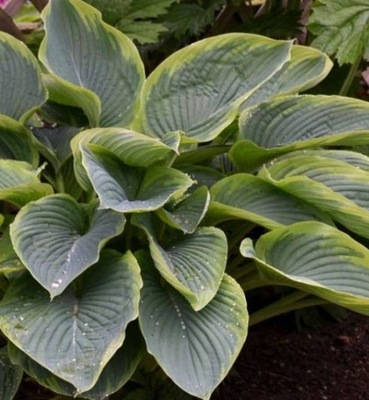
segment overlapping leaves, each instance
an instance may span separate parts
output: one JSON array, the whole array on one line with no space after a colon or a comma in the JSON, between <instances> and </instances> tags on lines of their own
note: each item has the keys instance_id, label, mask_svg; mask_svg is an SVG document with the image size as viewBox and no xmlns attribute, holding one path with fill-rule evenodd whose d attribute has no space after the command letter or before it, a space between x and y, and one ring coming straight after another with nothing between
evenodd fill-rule
<instances>
[{"instance_id":1,"label":"overlapping leaves","mask_svg":"<svg viewBox=\"0 0 369 400\"><path fill-rule=\"evenodd\" d=\"M327 152L321 151L317 155L312 152L308 154L300 153L275 162L260 172L260 176L289 195L307 202L330 215L335 220L364 237L369 237L367 227L369 220L369 171L361 170L359 166L368 167L368 158L364 156L354 157L355 153L346 152L340 158L356 163L352 165L339 159L340 151L329 152L330 157L324 157Z\"/></svg>"},{"instance_id":2,"label":"overlapping leaves","mask_svg":"<svg viewBox=\"0 0 369 400\"><path fill-rule=\"evenodd\" d=\"M273 229L282 225L287 225L295 222L314 219L321 220L328 222L330 220L318 208L306 203L303 196L299 199L295 198L272 184L252 175L239 173L225 178L216 183L210 190L211 196L211 201L207 221L214 223L231 219L244 219L269 229Z\"/></svg>"},{"instance_id":3,"label":"overlapping leaves","mask_svg":"<svg viewBox=\"0 0 369 400\"><path fill-rule=\"evenodd\" d=\"M60 378L75 386L77 393L85 392L95 385L104 367L124 342L126 325L138 316L139 291L142 285L138 264L132 254L128 253L123 256L115 251L105 251L97 264L84 274L79 282L78 290L70 286L50 303L48 292L27 274L12 282L0 304L0 327L6 336L19 348L36 362ZM39 340L41 334L43 339Z\"/></svg>"},{"instance_id":4,"label":"overlapping leaves","mask_svg":"<svg viewBox=\"0 0 369 400\"><path fill-rule=\"evenodd\" d=\"M94 128L96 129L85 130L72 140L71 145L74 157L74 167L76 175L81 186L88 190L90 185L86 171L82 164L82 154L88 150L88 144L98 145L101 148L109 152L114 153L114 157L118 159L127 166L136 167L148 167L152 165L157 164L161 161L163 164L177 153L181 135L177 132L170 132L165 137L165 141L149 137L131 130L120 128Z\"/></svg>"},{"instance_id":5,"label":"overlapping leaves","mask_svg":"<svg viewBox=\"0 0 369 400\"><path fill-rule=\"evenodd\" d=\"M5 200L19 207L21 207L31 201L35 200L53 193L53 190L50 185L41 183L36 171L33 170L31 165L21 161L0 159L0 200Z\"/></svg>"},{"instance_id":6,"label":"overlapping leaves","mask_svg":"<svg viewBox=\"0 0 369 400\"><path fill-rule=\"evenodd\" d=\"M127 329L123 345L108 362L101 373L97 382L93 388L88 391L83 393L83 398L94 400L99 400L117 391L130 379L142 357L145 349L143 340L135 325L130 324ZM14 345L9 344L9 356L13 364L20 366L33 378L39 383L57 393L67 396L75 396L78 390L70 383L58 377L32 359Z\"/></svg>"},{"instance_id":7,"label":"overlapping leaves","mask_svg":"<svg viewBox=\"0 0 369 400\"><path fill-rule=\"evenodd\" d=\"M264 162L286 153L296 150L326 145L350 146L363 144L367 144L369 140L369 107L367 103L360 100L336 96L307 96L282 96L261 104L242 113L240 117L240 133L237 141L228 154L236 166L242 170L253 170Z\"/></svg>"},{"instance_id":8,"label":"overlapping leaves","mask_svg":"<svg viewBox=\"0 0 369 400\"><path fill-rule=\"evenodd\" d=\"M172 196L182 196L193 183L193 182L187 175L175 169L162 166L157 166L146 168L131 167L122 162L115 154L107 151L102 147L88 143L82 151L82 161L94 189L98 195L101 203L101 208L115 210L119 212L135 212L152 211L158 209L166 204Z\"/></svg>"},{"instance_id":9,"label":"overlapping leaves","mask_svg":"<svg viewBox=\"0 0 369 400\"><path fill-rule=\"evenodd\" d=\"M257 263L263 278L270 284L279 284L294 287L323 298L331 302L364 314L369 315L369 250L342 232L333 227L315 221L307 221L276 229L266 234L259 239L254 248L250 239L245 239L241 245L241 253L246 257L255 259Z\"/></svg>"},{"instance_id":10,"label":"overlapping leaves","mask_svg":"<svg viewBox=\"0 0 369 400\"><path fill-rule=\"evenodd\" d=\"M221 230L214 227L207 227L199 228L191 235L182 235L166 244L163 244L159 242L156 226L158 225L154 218L146 215L133 218L133 223L144 229L150 244L150 251L155 265L163 277L185 297L190 303L193 308L198 311L207 305L216 294L217 292L225 270L227 257L227 241L225 235Z\"/></svg>"},{"instance_id":11,"label":"overlapping leaves","mask_svg":"<svg viewBox=\"0 0 369 400\"><path fill-rule=\"evenodd\" d=\"M0 89L1 93L0 102L0 114L5 115L16 120L26 121L36 109L40 107L46 100L46 92L41 79L41 71L37 61L29 49L18 40L1 31L0 36Z\"/></svg>"},{"instance_id":12,"label":"overlapping leaves","mask_svg":"<svg viewBox=\"0 0 369 400\"><path fill-rule=\"evenodd\" d=\"M145 338L148 350L156 359L160 366L176 384L188 393L207 400L214 389L226 375L242 347L247 335L248 317L244 295L238 284L226 274L223 279L216 295L210 303L197 313L180 294L167 285L163 286L160 281L160 276L153 268L147 254L140 254L139 259L145 284L142 291L139 320L141 328Z\"/></svg>"}]
</instances>

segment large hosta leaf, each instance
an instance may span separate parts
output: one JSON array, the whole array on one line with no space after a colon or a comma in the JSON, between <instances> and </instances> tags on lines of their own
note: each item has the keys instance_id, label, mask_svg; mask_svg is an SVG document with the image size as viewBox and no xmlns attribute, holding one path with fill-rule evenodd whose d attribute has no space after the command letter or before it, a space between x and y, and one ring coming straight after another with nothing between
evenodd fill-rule
<instances>
[{"instance_id":1,"label":"large hosta leaf","mask_svg":"<svg viewBox=\"0 0 369 400\"><path fill-rule=\"evenodd\" d=\"M268 229L273 229L282 225L287 225L299 221L315 219L322 220L328 222L329 218L316 208L308 204L302 199L298 199L273 186L272 184L252 175L246 174L236 174L225 178L216 183L210 190L211 200L207 221L214 223L230 219L242 219L251 221Z\"/></svg>"},{"instance_id":2,"label":"large hosta leaf","mask_svg":"<svg viewBox=\"0 0 369 400\"><path fill-rule=\"evenodd\" d=\"M156 138L152 138L134 131L121 128L96 128L81 132L71 143L74 155L75 171L81 185L87 189L89 184L86 176L86 172L82 165L82 158L81 151L84 145L88 143L95 144L111 152L125 164L131 166L148 167L153 164L156 164L160 162L164 163L166 159L173 157L178 151L180 139L180 134L177 132L168 133L166 139L169 145Z\"/></svg>"},{"instance_id":3,"label":"large hosta leaf","mask_svg":"<svg viewBox=\"0 0 369 400\"><path fill-rule=\"evenodd\" d=\"M250 239L245 239L241 244L241 253L246 257L255 259L260 269L262 276L272 284L278 284L290 286L303 290L342 306L369 316L369 250L344 233L330 226L317 222L311 221L297 223L288 227L280 228L266 234L259 239L254 249Z\"/></svg>"},{"instance_id":4,"label":"large hosta leaf","mask_svg":"<svg viewBox=\"0 0 369 400\"><path fill-rule=\"evenodd\" d=\"M51 297L57 296L79 275L98 260L100 250L109 239L120 234L123 230L125 221L124 216L109 210L85 209L69 196L60 194L47 197L27 205L18 213L10 229L12 242L19 257L37 281L50 292Z\"/></svg>"},{"instance_id":5,"label":"large hosta leaf","mask_svg":"<svg viewBox=\"0 0 369 400\"><path fill-rule=\"evenodd\" d=\"M303 154L299 156L292 157L276 162L261 171L259 175L275 186L295 197L303 200L326 212L335 220L339 222L354 232L369 238L367 226L369 222L369 173L345 162L320 156Z\"/></svg>"},{"instance_id":6,"label":"large hosta leaf","mask_svg":"<svg viewBox=\"0 0 369 400\"><path fill-rule=\"evenodd\" d=\"M283 65L282 69L277 72L272 78L268 80L252 93L250 97L241 105L240 110L244 110L250 107L265 101L277 95L297 93L310 88L314 86L326 77L333 65L328 56L310 47L296 45L291 48L291 59Z\"/></svg>"},{"instance_id":7,"label":"large hosta leaf","mask_svg":"<svg viewBox=\"0 0 369 400\"><path fill-rule=\"evenodd\" d=\"M7 34L1 31L0 36L0 113L16 120L20 120L24 121L39 107L46 101L46 91L42 83L41 76L41 71L36 59L28 48L22 42Z\"/></svg>"},{"instance_id":8,"label":"large hosta leaf","mask_svg":"<svg viewBox=\"0 0 369 400\"><path fill-rule=\"evenodd\" d=\"M0 398L3 400L13 400L14 396L15 396L22 379L23 371L21 367L13 365L10 361L8 355L8 351L7 347L0 348Z\"/></svg>"},{"instance_id":9,"label":"large hosta leaf","mask_svg":"<svg viewBox=\"0 0 369 400\"><path fill-rule=\"evenodd\" d=\"M125 35L103 22L100 13L92 7L79 0L64 0L62 1L52 1L45 10L43 16L45 23L46 36L40 47L40 59L53 75L49 79L49 85L52 93L56 99L60 96L62 102L67 103L72 100L72 105L78 105L84 109L92 126L129 126L138 108L140 90L144 79L144 69L137 50L133 44ZM76 99L73 103L72 96Z\"/></svg>"},{"instance_id":10,"label":"large hosta leaf","mask_svg":"<svg viewBox=\"0 0 369 400\"><path fill-rule=\"evenodd\" d=\"M33 170L31 165L24 162L12 160L4 160L0 159L0 200L5 200L19 207L21 207L31 201L36 200L42 197L52 194L53 190L51 186L47 184L41 183L37 175L37 171Z\"/></svg>"},{"instance_id":11,"label":"large hosta leaf","mask_svg":"<svg viewBox=\"0 0 369 400\"><path fill-rule=\"evenodd\" d=\"M139 317L140 325L146 341L148 350L167 374L177 385L190 394L203 399L209 399L212 392L229 371L244 343L247 335L248 317L244 293L237 283L226 274L223 279L220 287L216 295L208 305L200 311L194 311L188 303L179 293L168 286L163 286L160 281L160 275L155 272L147 256L143 255L138 259L143 270L144 286L142 292Z\"/></svg>"},{"instance_id":12,"label":"large hosta leaf","mask_svg":"<svg viewBox=\"0 0 369 400\"><path fill-rule=\"evenodd\" d=\"M100 199L101 207L114 210L121 212L138 212L155 210L161 207L174 195L180 196L194 183L188 176L181 172L172 168L164 167L137 168L128 166L112 153L107 151L100 146L88 144L82 149L82 161L91 182Z\"/></svg>"},{"instance_id":13,"label":"large hosta leaf","mask_svg":"<svg viewBox=\"0 0 369 400\"><path fill-rule=\"evenodd\" d=\"M229 154L232 160L238 168L243 170L252 169L273 158L291 151L325 145L356 145L369 143L369 106L367 102L355 99L336 96L306 96L283 96L261 104L242 113L240 119L240 132L239 139L231 149Z\"/></svg>"},{"instance_id":14,"label":"large hosta leaf","mask_svg":"<svg viewBox=\"0 0 369 400\"><path fill-rule=\"evenodd\" d=\"M95 385L104 367L123 343L127 324L138 316L139 291L142 285L138 264L130 252L123 256L115 251L106 251L101 255L101 260L81 277L76 293L71 286L59 296L50 302L48 293L27 274L12 282L0 304L0 328L9 340L35 361L62 379L74 385L78 393L87 391Z\"/></svg>"},{"instance_id":15,"label":"large hosta leaf","mask_svg":"<svg viewBox=\"0 0 369 400\"><path fill-rule=\"evenodd\" d=\"M95 386L90 390L83 393L82 397L86 399L97 400L101 400L120 389L131 377L134 372L144 353L145 347L142 336L135 325L130 324L127 328L123 346L117 351L104 368ZM48 370L33 360L23 352L13 345L9 343L9 356L13 364L20 365L26 372L29 375L42 385L50 389L54 392L67 396L75 396L77 392L76 388L71 384L59 378Z\"/></svg>"},{"instance_id":16,"label":"large hosta leaf","mask_svg":"<svg viewBox=\"0 0 369 400\"><path fill-rule=\"evenodd\" d=\"M188 136L200 141L208 141L214 138L227 126L232 122L237 113L238 107L245 98L262 83L273 76L289 58L291 42L280 42L260 36L238 33L217 36L200 41L178 51L164 61L148 78L143 89L143 104L137 124L148 134L160 137L168 131L182 130Z\"/></svg>"},{"instance_id":17,"label":"large hosta leaf","mask_svg":"<svg viewBox=\"0 0 369 400\"><path fill-rule=\"evenodd\" d=\"M353 63L364 55L365 59L369 59L369 3L365 0L321 0L313 4L313 13L309 25L309 29L316 37L311 44L330 55L334 55L340 64Z\"/></svg>"},{"instance_id":18,"label":"large hosta leaf","mask_svg":"<svg viewBox=\"0 0 369 400\"><path fill-rule=\"evenodd\" d=\"M155 227L158 225L154 218L144 214L132 219L132 223L141 227L145 232L148 238L150 246L150 251L155 265L163 277L185 297L190 303L193 308L198 311L207 305L215 295L218 290L225 270L227 258L227 241L223 231L214 227L206 227L198 228L192 235L181 235L179 238L170 240L167 244L160 243L158 237Z\"/></svg>"}]
</instances>

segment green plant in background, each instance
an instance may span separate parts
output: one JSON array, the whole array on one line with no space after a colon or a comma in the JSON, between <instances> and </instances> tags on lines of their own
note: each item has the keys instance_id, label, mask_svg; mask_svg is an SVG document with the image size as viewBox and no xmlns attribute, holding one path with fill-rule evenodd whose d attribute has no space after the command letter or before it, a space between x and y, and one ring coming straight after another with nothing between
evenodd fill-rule
<instances>
[{"instance_id":1,"label":"green plant in background","mask_svg":"<svg viewBox=\"0 0 369 400\"><path fill-rule=\"evenodd\" d=\"M1 355L0 391L2 400L12 400L22 378L22 371L55 393L95 400L105 399L117 391L133 398L144 395L142 371L168 377L184 392L206 400L227 374L245 342L249 325L288 311L318 304L332 303L369 315L368 224L369 218L369 157L354 151L357 145L369 144L369 105L363 101L336 96L296 95L320 82L330 71L331 61L320 51L251 34L235 33L204 39L171 55L145 79L143 64L133 43L122 33L104 22L96 10L80 0L51 1L43 13L46 35L39 50L39 62L25 46L7 34L0 34L0 224L0 327L4 340ZM248 316L244 293L266 285L280 285L292 288L280 300ZM173 385L166 393L180 393Z\"/></svg>"},{"instance_id":2,"label":"green plant in background","mask_svg":"<svg viewBox=\"0 0 369 400\"><path fill-rule=\"evenodd\" d=\"M312 46L317 48L336 58L339 65L347 64L351 64L351 68L344 82L340 91L340 95L346 95L351 87L363 59L369 61L369 35L368 31L369 23L369 2L357 0L351 1L320 0L313 3L313 13L309 21L309 30L316 36L312 42Z\"/></svg>"},{"instance_id":3,"label":"green plant in background","mask_svg":"<svg viewBox=\"0 0 369 400\"><path fill-rule=\"evenodd\" d=\"M138 43L143 44L154 43L159 40L159 35L167 31L167 28L156 19L161 16L166 15L169 7L179 0L162 0L153 2L149 0L112 0L108 1L98 0L88 0L87 2L101 11L104 21L115 27L123 32L132 39L137 40Z\"/></svg>"}]
</instances>

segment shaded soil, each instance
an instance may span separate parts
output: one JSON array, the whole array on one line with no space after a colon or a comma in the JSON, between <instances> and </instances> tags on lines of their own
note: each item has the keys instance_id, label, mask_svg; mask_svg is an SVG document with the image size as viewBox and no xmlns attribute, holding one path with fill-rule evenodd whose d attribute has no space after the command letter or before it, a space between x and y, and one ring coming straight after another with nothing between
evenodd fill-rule
<instances>
[{"instance_id":1,"label":"shaded soil","mask_svg":"<svg viewBox=\"0 0 369 400\"><path fill-rule=\"evenodd\" d=\"M212 396L212 400L353 400L369 400L369 317L354 314L349 314L348 318L340 322L327 322L320 328L305 328L299 332L287 318L275 319L251 328L246 344L237 361L234 369L218 389L217 393Z\"/></svg>"}]
</instances>

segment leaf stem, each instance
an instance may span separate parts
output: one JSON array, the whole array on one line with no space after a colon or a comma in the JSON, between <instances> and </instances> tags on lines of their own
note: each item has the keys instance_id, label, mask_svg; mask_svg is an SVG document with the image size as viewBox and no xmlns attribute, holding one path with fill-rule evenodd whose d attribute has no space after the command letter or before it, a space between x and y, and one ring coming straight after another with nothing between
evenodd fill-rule
<instances>
[{"instance_id":1,"label":"leaf stem","mask_svg":"<svg viewBox=\"0 0 369 400\"><path fill-rule=\"evenodd\" d=\"M350 89L355 78L356 74L361 62L361 56L359 56L356 61L352 64L344 82L340 90L339 95L342 96L346 96L348 93Z\"/></svg>"},{"instance_id":2,"label":"leaf stem","mask_svg":"<svg viewBox=\"0 0 369 400\"><path fill-rule=\"evenodd\" d=\"M55 180L56 189L58 193L65 193L65 186L63 176L60 170L56 173Z\"/></svg>"},{"instance_id":3,"label":"leaf stem","mask_svg":"<svg viewBox=\"0 0 369 400\"><path fill-rule=\"evenodd\" d=\"M311 295L302 291L296 291L250 315L249 326L251 326L264 321L271 318L293 311L308 307L316 306L319 305L328 304L328 301L320 298L315 297L311 298L305 298Z\"/></svg>"}]
</instances>

